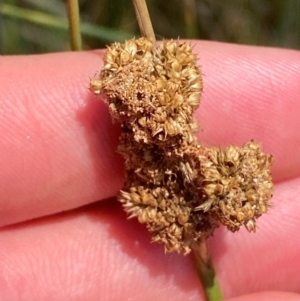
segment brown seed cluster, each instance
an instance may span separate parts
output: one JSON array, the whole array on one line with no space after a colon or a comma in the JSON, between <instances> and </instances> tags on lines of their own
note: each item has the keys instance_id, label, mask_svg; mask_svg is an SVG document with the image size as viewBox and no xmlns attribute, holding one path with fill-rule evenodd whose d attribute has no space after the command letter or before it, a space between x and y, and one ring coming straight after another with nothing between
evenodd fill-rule
<instances>
[{"instance_id":1,"label":"brown seed cluster","mask_svg":"<svg viewBox=\"0 0 300 301\"><path fill-rule=\"evenodd\" d=\"M255 231L255 220L268 209L273 187L270 174L271 156L262 152L260 146L254 142L249 142L242 147L230 146L225 149L202 147L197 141L193 134L199 128L193 116L194 111L198 108L202 90L201 72L197 66L197 60L189 45L172 40L163 42L162 46L155 46L146 38L128 40L124 44L116 43L109 47L104 58L104 66L100 73L99 78L91 80L90 89L96 94L106 94L112 118L120 123L122 130L119 149L125 160L126 177L124 186L118 197L131 217L137 217L140 223L145 223L152 236L152 240L163 243L167 251L189 252L192 247L212 234L215 228L222 224L232 231L236 231L244 224L249 231Z\"/></svg>"}]
</instances>

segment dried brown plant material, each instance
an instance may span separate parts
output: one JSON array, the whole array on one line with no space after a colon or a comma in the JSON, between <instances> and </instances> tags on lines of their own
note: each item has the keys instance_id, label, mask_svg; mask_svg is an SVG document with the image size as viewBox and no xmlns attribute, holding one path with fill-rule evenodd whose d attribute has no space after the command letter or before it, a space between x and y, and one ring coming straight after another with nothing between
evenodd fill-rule
<instances>
[{"instance_id":1,"label":"dried brown plant material","mask_svg":"<svg viewBox=\"0 0 300 301\"><path fill-rule=\"evenodd\" d=\"M272 195L273 185L271 181L270 168L272 161L272 157L263 153L259 145L254 142L250 142L242 147L232 146L227 147L224 151L216 148L211 148L206 150L206 158L210 159L205 162L200 162L200 169L203 177L202 186L206 201L196 208L196 210L201 210L210 214L232 231L237 231L243 224L250 232L255 230L255 219L268 210L269 204L269 200Z\"/></svg>"},{"instance_id":2,"label":"dried brown plant material","mask_svg":"<svg viewBox=\"0 0 300 301\"><path fill-rule=\"evenodd\" d=\"M193 134L199 126L193 116L194 111L198 108L202 91L201 72L197 65L197 60L188 44L175 41L164 41L161 46L155 46L146 38L128 40L124 44L116 43L109 47L104 58L104 66L97 79L91 80L91 90L96 94L104 93L106 96L112 118L121 124L122 132L120 138L119 150L125 159L125 184L118 197L130 217L137 217L140 223L145 223L152 236L152 240L164 244L167 251L175 251L187 253L195 246L212 234L215 228L222 224L232 231L236 231L244 224L249 231L255 231L255 220L268 209L273 187L270 171L272 157L262 152L260 146L254 142L249 142L242 147L230 146L226 149L208 148L199 145Z\"/></svg>"}]
</instances>

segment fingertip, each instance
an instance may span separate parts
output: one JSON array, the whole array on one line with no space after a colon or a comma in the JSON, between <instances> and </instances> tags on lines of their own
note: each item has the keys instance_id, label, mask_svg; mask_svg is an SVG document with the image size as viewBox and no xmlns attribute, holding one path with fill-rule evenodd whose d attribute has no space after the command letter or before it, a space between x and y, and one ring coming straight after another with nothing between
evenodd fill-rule
<instances>
[{"instance_id":1,"label":"fingertip","mask_svg":"<svg viewBox=\"0 0 300 301\"><path fill-rule=\"evenodd\" d=\"M290 301L299 301L300 299L300 295L295 293L290 292L270 291L268 292L263 292L247 295L240 296L234 298L226 299L226 301L271 301L269 300L276 301L283 301L281 300Z\"/></svg>"}]
</instances>

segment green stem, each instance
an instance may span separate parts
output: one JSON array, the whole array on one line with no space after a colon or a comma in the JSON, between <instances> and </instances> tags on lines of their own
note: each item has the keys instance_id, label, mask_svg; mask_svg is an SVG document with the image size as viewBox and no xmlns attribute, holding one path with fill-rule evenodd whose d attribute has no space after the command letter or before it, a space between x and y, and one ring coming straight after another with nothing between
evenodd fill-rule
<instances>
[{"instance_id":1,"label":"green stem","mask_svg":"<svg viewBox=\"0 0 300 301\"><path fill-rule=\"evenodd\" d=\"M78 0L67 0L68 19L69 21L70 41L70 45L72 50L74 51L78 51L82 49L82 44L80 30L80 22L79 7Z\"/></svg>"},{"instance_id":2,"label":"green stem","mask_svg":"<svg viewBox=\"0 0 300 301\"><path fill-rule=\"evenodd\" d=\"M206 240L203 240L200 244L193 248L194 255L197 272L203 286L204 291L207 301L218 301L222 300L222 295L221 290L219 285L214 267L208 251L207 246Z\"/></svg>"},{"instance_id":3,"label":"green stem","mask_svg":"<svg viewBox=\"0 0 300 301\"><path fill-rule=\"evenodd\" d=\"M195 0L183 0L183 6L184 4L183 13L185 25L186 38L196 38L198 35L197 16L197 1Z\"/></svg>"}]
</instances>

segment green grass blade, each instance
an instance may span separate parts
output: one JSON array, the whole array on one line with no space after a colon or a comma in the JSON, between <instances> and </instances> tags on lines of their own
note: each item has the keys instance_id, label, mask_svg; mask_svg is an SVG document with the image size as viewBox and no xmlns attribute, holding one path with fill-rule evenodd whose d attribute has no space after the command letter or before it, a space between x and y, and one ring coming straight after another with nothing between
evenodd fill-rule
<instances>
[{"instance_id":1,"label":"green grass blade","mask_svg":"<svg viewBox=\"0 0 300 301\"><path fill-rule=\"evenodd\" d=\"M1 4L0 7L0 15L7 17L18 19L39 25L55 28L68 31L68 21L66 18L55 16L50 14L29 9L20 8L13 5ZM132 34L125 32L108 28L102 26L81 22L81 32L83 35L98 38L102 40L110 42L117 41L123 41L132 38Z\"/></svg>"}]
</instances>

